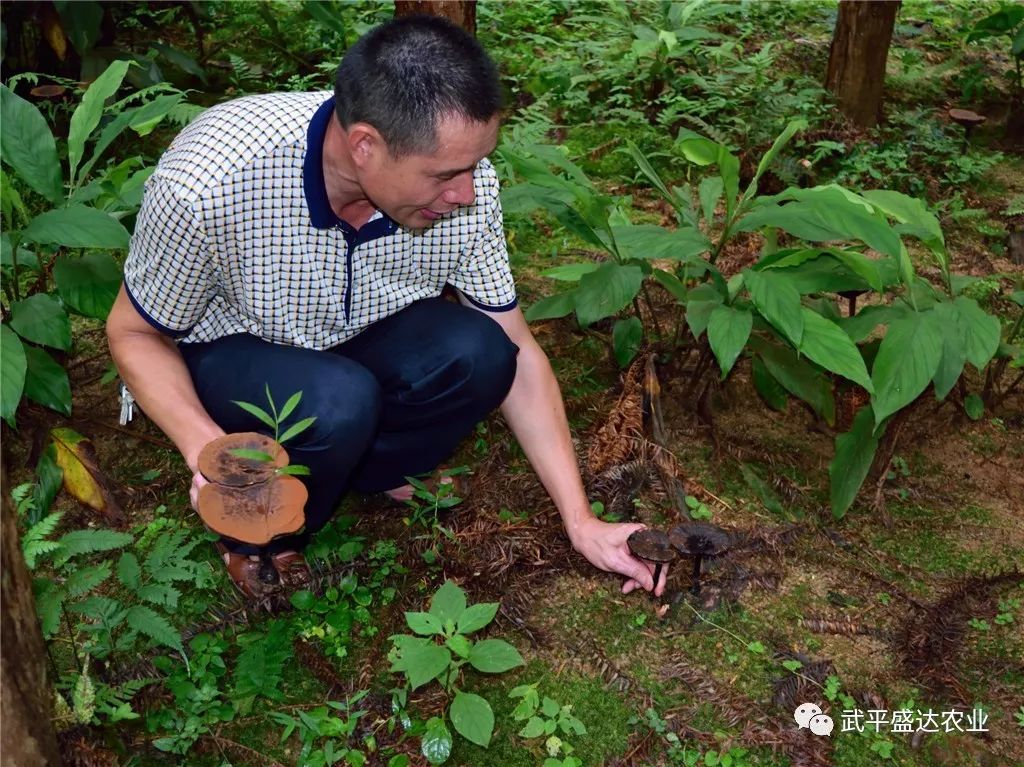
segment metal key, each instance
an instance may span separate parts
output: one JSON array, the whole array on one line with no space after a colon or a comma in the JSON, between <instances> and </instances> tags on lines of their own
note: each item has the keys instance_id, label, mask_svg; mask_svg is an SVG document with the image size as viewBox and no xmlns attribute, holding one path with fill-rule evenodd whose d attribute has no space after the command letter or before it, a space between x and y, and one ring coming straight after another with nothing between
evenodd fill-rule
<instances>
[{"instance_id":1,"label":"metal key","mask_svg":"<svg viewBox=\"0 0 1024 767\"><path fill-rule=\"evenodd\" d=\"M129 423L134 418L135 403L135 399L123 381L119 385L120 409L119 424L123 426Z\"/></svg>"}]
</instances>

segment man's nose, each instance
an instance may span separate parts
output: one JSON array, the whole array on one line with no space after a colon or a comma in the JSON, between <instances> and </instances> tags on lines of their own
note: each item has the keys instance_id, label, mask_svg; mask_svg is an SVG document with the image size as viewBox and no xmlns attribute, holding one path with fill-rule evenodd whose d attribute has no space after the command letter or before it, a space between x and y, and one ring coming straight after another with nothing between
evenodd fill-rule
<instances>
[{"instance_id":1,"label":"man's nose","mask_svg":"<svg viewBox=\"0 0 1024 767\"><path fill-rule=\"evenodd\" d=\"M452 183L445 191L443 195L444 201L448 204L460 206L467 206L472 204L475 199L475 194L473 174L470 170L452 179Z\"/></svg>"}]
</instances>

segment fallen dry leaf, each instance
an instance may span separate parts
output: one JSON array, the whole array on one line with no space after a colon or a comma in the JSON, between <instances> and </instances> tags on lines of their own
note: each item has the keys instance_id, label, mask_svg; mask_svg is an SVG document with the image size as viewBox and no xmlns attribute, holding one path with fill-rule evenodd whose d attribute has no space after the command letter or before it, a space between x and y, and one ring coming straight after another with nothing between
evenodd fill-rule
<instances>
[{"instance_id":1,"label":"fallen dry leaf","mask_svg":"<svg viewBox=\"0 0 1024 767\"><path fill-rule=\"evenodd\" d=\"M100 469L92 443L82 435L69 428L55 428L50 433L55 447L56 461L63 471L63 484L66 490L79 501L104 515L110 524L121 524L125 516L111 489L109 481Z\"/></svg>"}]
</instances>

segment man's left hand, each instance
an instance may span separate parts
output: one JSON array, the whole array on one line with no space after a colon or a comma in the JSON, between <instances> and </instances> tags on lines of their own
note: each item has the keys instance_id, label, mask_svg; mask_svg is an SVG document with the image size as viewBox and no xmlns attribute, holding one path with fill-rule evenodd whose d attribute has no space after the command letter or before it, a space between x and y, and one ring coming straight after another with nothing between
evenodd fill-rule
<instances>
[{"instance_id":1,"label":"man's left hand","mask_svg":"<svg viewBox=\"0 0 1024 767\"><path fill-rule=\"evenodd\" d=\"M626 541L632 533L647 526L637 523L608 523L592 517L581 522L570 533L570 538L575 549L600 570L621 574L627 578L621 592L626 595L638 587L649 591L656 586L653 594L660 597L664 592L669 567L663 566L658 585L653 583L654 565L636 558L630 553Z\"/></svg>"}]
</instances>

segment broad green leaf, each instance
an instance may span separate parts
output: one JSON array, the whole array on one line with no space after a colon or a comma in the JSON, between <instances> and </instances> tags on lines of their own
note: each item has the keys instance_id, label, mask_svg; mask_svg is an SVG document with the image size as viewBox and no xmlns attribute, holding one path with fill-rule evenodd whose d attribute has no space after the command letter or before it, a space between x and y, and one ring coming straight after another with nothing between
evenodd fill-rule
<instances>
[{"instance_id":1,"label":"broad green leaf","mask_svg":"<svg viewBox=\"0 0 1024 767\"><path fill-rule=\"evenodd\" d=\"M542 271L540 275L556 280L570 282L578 282L584 275L593 272L601 265L593 261L584 263L577 263L558 266Z\"/></svg>"},{"instance_id":2,"label":"broad green leaf","mask_svg":"<svg viewBox=\"0 0 1024 767\"><path fill-rule=\"evenodd\" d=\"M933 312L914 313L891 323L878 351L872 371L872 379L875 387L872 401L876 424L880 423L887 417L913 401L924 390L935 374L941 359L943 347L942 331Z\"/></svg>"},{"instance_id":3,"label":"broad green leaf","mask_svg":"<svg viewBox=\"0 0 1024 767\"><path fill-rule=\"evenodd\" d=\"M166 646L176 650L183 655L185 654L180 635L165 618L150 608L142 605L134 605L127 612L126 623L134 630L151 638L159 645Z\"/></svg>"},{"instance_id":4,"label":"broad green leaf","mask_svg":"<svg viewBox=\"0 0 1024 767\"><path fill-rule=\"evenodd\" d=\"M723 296L711 284L703 284L689 291L686 307L686 321L695 339L699 338L705 331L711 316L715 309L721 306L723 302Z\"/></svg>"},{"instance_id":5,"label":"broad green leaf","mask_svg":"<svg viewBox=\"0 0 1024 767\"><path fill-rule=\"evenodd\" d=\"M738 222L736 231L754 231L766 226L778 227L798 237L812 242L840 240L845 241L860 241L886 255L898 257L902 244L898 235L883 217L875 213L869 205L847 191L837 187L817 187L812 189L788 190L783 194L792 200L783 204L766 199L755 205L752 211ZM779 195L771 200L777 200L784 195Z\"/></svg>"},{"instance_id":6,"label":"broad green leaf","mask_svg":"<svg viewBox=\"0 0 1024 767\"><path fill-rule=\"evenodd\" d=\"M959 379L967 360L967 341L964 323L957 308L953 303L944 301L937 304L933 309L938 323L943 329L942 337L943 343L942 355L933 380L936 399L941 401L945 398Z\"/></svg>"},{"instance_id":7,"label":"broad green leaf","mask_svg":"<svg viewBox=\"0 0 1024 767\"><path fill-rule=\"evenodd\" d=\"M53 272L58 291L64 303L80 314L102 320L106 319L119 291L123 276L121 267L117 261L107 253L92 252L84 254L81 258L67 257L60 258L55 261Z\"/></svg>"},{"instance_id":8,"label":"broad green leaf","mask_svg":"<svg viewBox=\"0 0 1024 767\"><path fill-rule=\"evenodd\" d=\"M804 325L804 336L799 348L800 352L822 367L859 384L869 392L873 392L873 385L859 350L849 337L839 326L810 309L803 307Z\"/></svg>"},{"instance_id":9,"label":"broad green leaf","mask_svg":"<svg viewBox=\"0 0 1024 767\"><path fill-rule=\"evenodd\" d=\"M724 187L723 182L720 176L708 176L702 180L698 188L698 194L700 201L703 215L706 226L713 224L715 211L717 204L722 195Z\"/></svg>"},{"instance_id":10,"label":"broad green leaf","mask_svg":"<svg viewBox=\"0 0 1024 767\"><path fill-rule=\"evenodd\" d=\"M682 228L671 230L652 224L620 226L611 227L622 258L645 259L668 259L680 261L693 261L710 250L711 244L703 233L693 228Z\"/></svg>"},{"instance_id":11,"label":"broad green leaf","mask_svg":"<svg viewBox=\"0 0 1024 767\"><path fill-rule=\"evenodd\" d=\"M312 609L316 603L316 597L309 589L302 589L292 593L289 599L290 603L298 610L307 611Z\"/></svg>"},{"instance_id":12,"label":"broad green leaf","mask_svg":"<svg viewBox=\"0 0 1024 767\"><path fill-rule=\"evenodd\" d=\"M83 2L72 0L54 0L54 4L60 17L62 27L80 57L85 58L92 50L99 38L100 34L103 15L103 8L100 2Z\"/></svg>"},{"instance_id":13,"label":"broad green leaf","mask_svg":"<svg viewBox=\"0 0 1024 767\"><path fill-rule=\"evenodd\" d=\"M128 248L130 235L121 223L105 212L82 205L72 205L65 208L54 209L36 216L23 231L24 238L33 242L58 244L67 247L121 249Z\"/></svg>"},{"instance_id":14,"label":"broad green leaf","mask_svg":"<svg viewBox=\"0 0 1024 767\"><path fill-rule=\"evenodd\" d=\"M143 136L147 135L169 114L171 110L181 102L184 97L183 93L162 95L134 111L129 125L138 135Z\"/></svg>"},{"instance_id":15,"label":"broad green leaf","mask_svg":"<svg viewBox=\"0 0 1024 767\"><path fill-rule=\"evenodd\" d=\"M533 304L526 310L525 315L526 320L531 322L564 317L574 311L575 307L576 294L575 289L556 294L542 299Z\"/></svg>"},{"instance_id":16,"label":"broad green leaf","mask_svg":"<svg viewBox=\"0 0 1024 767\"><path fill-rule=\"evenodd\" d=\"M496 615L499 608L499 603L480 603L467 607L459 616L456 623L458 632L462 634L471 634L489 625Z\"/></svg>"},{"instance_id":17,"label":"broad green leaf","mask_svg":"<svg viewBox=\"0 0 1024 767\"><path fill-rule=\"evenodd\" d=\"M42 293L37 293L12 304L10 325L22 338L35 343L66 351L71 348L71 332L70 319L58 300L52 296Z\"/></svg>"},{"instance_id":18,"label":"broad green leaf","mask_svg":"<svg viewBox=\"0 0 1024 767\"><path fill-rule=\"evenodd\" d=\"M902 304L894 304L892 305L871 305L859 310L855 316L842 319L839 324L855 344L864 341L880 325L889 323L907 315L910 310Z\"/></svg>"},{"instance_id":19,"label":"broad green leaf","mask_svg":"<svg viewBox=\"0 0 1024 767\"><path fill-rule=\"evenodd\" d=\"M655 280L660 284L682 304L686 304L688 300L688 291L684 283L673 274L667 271L659 269L654 269L652 273Z\"/></svg>"},{"instance_id":20,"label":"broad green leaf","mask_svg":"<svg viewBox=\"0 0 1024 767\"><path fill-rule=\"evenodd\" d=\"M80 180L88 177L93 167L113 141L128 127L135 115L142 107L126 109L118 114L102 128L93 147L92 153L89 159L81 168L78 176Z\"/></svg>"},{"instance_id":21,"label":"broad green leaf","mask_svg":"<svg viewBox=\"0 0 1024 767\"><path fill-rule=\"evenodd\" d=\"M750 268L757 270L763 270L773 268L784 268L799 265L807 261L815 259L828 250L827 248L816 247L812 248L783 248L764 256Z\"/></svg>"},{"instance_id":22,"label":"broad green leaf","mask_svg":"<svg viewBox=\"0 0 1024 767\"><path fill-rule=\"evenodd\" d=\"M442 624L448 621L455 623L466 608L466 599L465 592L451 580L446 580L444 584L439 588L432 598L429 612L439 618Z\"/></svg>"},{"instance_id":23,"label":"broad green leaf","mask_svg":"<svg viewBox=\"0 0 1024 767\"><path fill-rule=\"evenodd\" d=\"M885 429L876 431L874 414L871 406L867 405L859 410L854 419L849 432L837 435L835 445L835 455L829 466L831 507L833 515L837 518L841 518L852 504L871 467L880 439Z\"/></svg>"},{"instance_id":24,"label":"broad green leaf","mask_svg":"<svg viewBox=\"0 0 1024 767\"><path fill-rule=\"evenodd\" d=\"M448 669L452 659L451 653L447 648L436 645L431 639L398 635L391 638L398 651L391 668L392 672L402 672L406 674L410 687L414 690L430 681Z\"/></svg>"},{"instance_id":25,"label":"broad green leaf","mask_svg":"<svg viewBox=\"0 0 1024 767\"><path fill-rule=\"evenodd\" d=\"M494 715L489 703L483 698L476 694L461 692L456 693L449 710L449 716L456 731L468 740L485 748L489 745L494 727Z\"/></svg>"},{"instance_id":26,"label":"broad green leaf","mask_svg":"<svg viewBox=\"0 0 1024 767\"><path fill-rule=\"evenodd\" d=\"M744 194L745 199L752 199L757 192L758 182L764 173L797 132L806 129L807 121L803 119L797 119L789 122L782 132L775 140L770 148L762 157L757 167L755 174L747 188Z\"/></svg>"},{"instance_id":27,"label":"broad green leaf","mask_svg":"<svg viewBox=\"0 0 1024 767\"><path fill-rule=\"evenodd\" d=\"M901 241L897 260L900 278L904 285L909 288L910 300L914 304L914 293L913 289L916 282L916 273L908 252L905 246Z\"/></svg>"},{"instance_id":28,"label":"broad green leaf","mask_svg":"<svg viewBox=\"0 0 1024 767\"><path fill-rule=\"evenodd\" d=\"M446 639L445 644L454 653L461 658L468 659L472 648L472 642L464 635L460 633L456 633Z\"/></svg>"},{"instance_id":29,"label":"broad green leaf","mask_svg":"<svg viewBox=\"0 0 1024 767\"><path fill-rule=\"evenodd\" d=\"M641 322L635 315L625 319L617 320L613 327L612 340L614 355L619 366L625 368L633 360L640 348L643 336L643 327Z\"/></svg>"},{"instance_id":30,"label":"broad green leaf","mask_svg":"<svg viewBox=\"0 0 1024 767\"><path fill-rule=\"evenodd\" d=\"M964 407L968 417L975 421L979 420L984 415L984 402L978 394L972 393L965 398Z\"/></svg>"},{"instance_id":31,"label":"broad green leaf","mask_svg":"<svg viewBox=\"0 0 1024 767\"><path fill-rule=\"evenodd\" d=\"M744 275L744 283L748 290L752 300L759 313L796 347L800 345L804 327L804 318L800 294L792 286L785 276L771 270L765 271L745 270Z\"/></svg>"},{"instance_id":32,"label":"broad green leaf","mask_svg":"<svg viewBox=\"0 0 1024 767\"><path fill-rule=\"evenodd\" d=\"M64 200L63 179L54 138L44 117L34 105L16 95L4 85L0 85L0 122L3 126L2 158L31 188L53 204L60 204Z\"/></svg>"},{"instance_id":33,"label":"broad green leaf","mask_svg":"<svg viewBox=\"0 0 1024 767\"><path fill-rule=\"evenodd\" d=\"M958 296L954 302L965 332L966 358L976 368L981 371L995 355L999 345L1001 334L1000 323L998 319L982 310L975 300L964 296Z\"/></svg>"},{"instance_id":34,"label":"broad green leaf","mask_svg":"<svg viewBox=\"0 0 1024 767\"><path fill-rule=\"evenodd\" d=\"M443 720L438 717L432 717L427 721L421 743L421 752L431 765L440 765L447 761L451 753L453 742L452 736Z\"/></svg>"},{"instance_id":35,"label":"broad green leaf","mask_svg":"<svg viewBox=\"0 0 1024 767\"><path fill-rule=\"evenodd\" d=\"M72 405L70 384L66 371L44 349L25 345L24 350L27 363L24 390L24 395L37 403L66 415L70 415Z\"/></svg>"},{"instance_id":36,"label":"broad green leaf","mask_svg":"<svg viewBox=\"0 0 1024 767\"><path fill-rule=\"evenodd\" d=\"M668 189L666 185L657 172L643 153L631 140L627 139L626 144L627 151L643 174L668 202L674 206L677 204L677 200Z\"/></svg>"},{"instance_id":37,"label":"broad green leaf","mask_svg":"<svg viewBox=\"0 0 1024 767\"><path fill-rule=\"evenodd\" d=\"M722 147L714 142L685 129L680 131L676 142L676 146L687 160L697 165L705 166L718 162L719 152Z\"/></svg>"},{"instance_id":38,"label":"broad green leaf","mask_svg":"<svg viewBox=\"0 0 1024 767\"><path fill-rule=\"evenodd\" d=\"M424 612L405 612L406 623L413 632L422 636L430 636L443 633L443 627L442 622L437 616Z\"/></svg>"},{"instance_id":39,"label":"broad green leaf","mask_svg":"<svg viewBox=\"0 0 1024 767\"><path fill-rule=\"evenodd\" d=\"M881 293L885 288L879 262L869 258L858 252L850 250L834 249L829 249L829 253L836 259L865 281L875 291Z\"/></svg>"},{"instance_id":40,"label":"broad green leaf","mask_svg":"<svg viewBox=\"0 0 1024 767\"><path fill-rule=\"evenodd\" d=\"M74 183L78 166L82 158L86 141L100 122L106 100L114 94L120 86L130 65L129 61L113 61L104 72L90 85L72 116L70 123L68 142L69 179Z\"/></svg>"},{"instance_id":41,"label":"broad green leaf","mask_svg":"<svg viewBox=\"0 0 1024 767\"><path fill-rule=\"evenodd\" d=\"M0 386L0 415L9 425L14 426L14 415L22 397L26 381L27 363L25 348L15 332L5 323L0 330L0 345L2 349L0 353L0 370L2 370L2 386Z\"/></svg>"},{"instance_id":42,"label":"broad green leaf","mask_svg":"<svg viewBox=\"0 0 1024 767\"><path fill-rule=\"evenodd\" d=\"M769 407L780 412L786 412L788 401L788 395L785 389L771 374L760 356L755 355L752 359L752 375L755 389Z\"/></svg>"},{"instance_id":43,"label":"broad green leaf","mask_svg":"<svg viewBox=\"0 0 1024 767\"><path fill-rule=\"evenodd\" d=\"M749 311L722 305L715 308L711 313L707 327L708 341L719 363L723 379L727 376L750 336L753 320Z\"/></svg>"},{"instance_id":44,"label":"broad green leaf","mask_svg":"<svg viewBox=\"0 0 1024 767\"><path fill-rule=\"evenodd\" d=\"M788 391L811 406L814 411L830 425L835 422L835 407L832 382L810 363L800 357L789 347L769 342L755 335L750 338L749 345L762 359L771 375Z\"/></svg>"},{"instance_id":45,"label":"broad green leaf","mask_svg":"<svg viewBox=\"0 0 1024 767\"><path fill-rule=\"evenodd\" d=\"M730 218L735 211L739 188L740 167L739 159L724 147L720 147L718 159L719 172L723 182L727 214Z\"/></svg>"},{"instance_id":46,"label":"broad green leaf","mask_svg":"<svg viewBox=\"0 0 1024 767\"><path fill-rule=\"evenodd\" d=\"M544 720L537 716L533 716L528 719L526 724L520 731L518 735L523 738L530 739L539 737L545 733L545 725Z\"/></svg>"},{"instance_id":47,"label":"broad green leaf","mask_svg":"<svg viewBox=\"0 0 1024 767\"><path fill-rule=\"evenodd\" d=\"M207 78L206 71L198 63L195 59L177 48L160 42L151 42L150 46L157 51L170 63L185 72L196 76L205 84L207 84Z\"/></svg>"},{"instance_id":48,"label":"broad green leaf","mask_svg":"<svg viewBox=\"0 0 1024 767\"><path fill-rule=\"evenodd\" d=\"M944 238L939 221L935 215L929 212L924 201L890 190L869 190L862 193L863 197L885 214L894 218L902 225L896 229L901 233L910 235L919 239L932 251L944 273L948 272L949 267Z\"/></svg>"},{"instance_id":49,"label":"broad green leaf","mask_svg":"<svg viewBox=\"0 0 1024 767\"><path fill-rule=\"evenodd\" d=\"M478 670L489 673L499 673L524 664L522 657L517 649L504 640L496 639L487 639L474 643L469 659L471 665Z\"/></svg>"},{"instance_id":50,"label":"broad green leaf","mask_svg":"<svg viewBox=\"0 0 1024 767\"><path fill-rule=\"evenodd\" d=\"M576 314L580 325L585 327L599 320L615 314L629 304L639 291L643 280L643 270L637 266L622 266L614 262L607 262L594 272L583 276L575 293Z\"/></svg>"}]
</instances>

